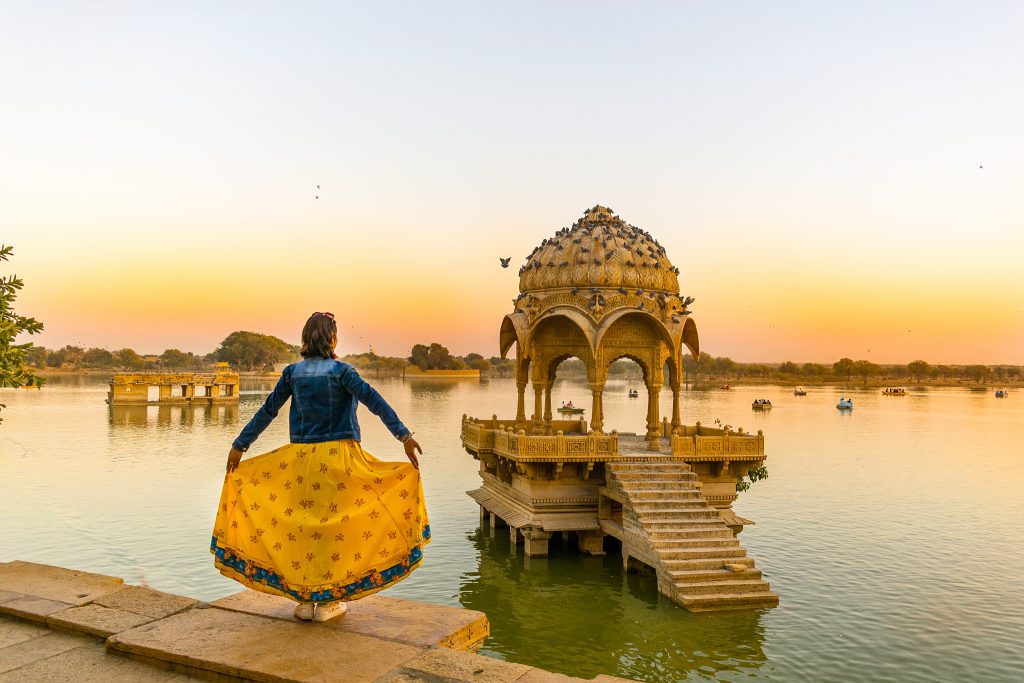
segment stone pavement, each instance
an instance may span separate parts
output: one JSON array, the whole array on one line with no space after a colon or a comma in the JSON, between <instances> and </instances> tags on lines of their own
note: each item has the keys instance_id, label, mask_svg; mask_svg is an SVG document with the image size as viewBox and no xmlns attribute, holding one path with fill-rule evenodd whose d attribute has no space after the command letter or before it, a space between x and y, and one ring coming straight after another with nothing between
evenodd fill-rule
<instances>
[{"instance_id":1,"label":"stone pavement","mask_svg":"<svg viewBox=\"0 0 1024 683\"><path fill-rule=\"evenodd\" d=\"M327 681L394 683L429 681L436 683L570 683L584 680L474 654L489 633L487 616L480 612L375 595L349 604L348 614L320 625L294 619L292 601L248 590L209 603L123 583L123 579L26 562L0 563L0 683L34 681L186 681L190 680ZM624 680L600 675L594 681L608 683Z\"/></svg>"}]
</instances>

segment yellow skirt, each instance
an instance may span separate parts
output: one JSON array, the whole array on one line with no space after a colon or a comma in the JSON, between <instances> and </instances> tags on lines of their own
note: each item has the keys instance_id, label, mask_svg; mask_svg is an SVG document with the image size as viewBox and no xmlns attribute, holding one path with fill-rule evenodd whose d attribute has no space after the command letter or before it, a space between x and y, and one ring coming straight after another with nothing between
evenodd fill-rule
<instances>
[{"instance_id":1,"label":"yellow skirt","mask_svg":"<svg viewBox=\"0 0 1024 683\"><path fill-rule=\"evenodd\" d=\"M363 597L401 581L422 562L424 546L431 540L419 471L408 462L384 462L365 452L356 440L345 440L307 444L290 444L244 461L225 478L211 544L215 565L222 574L256 590L307 602L349 601Z\"/></svg>"}]
</instances>

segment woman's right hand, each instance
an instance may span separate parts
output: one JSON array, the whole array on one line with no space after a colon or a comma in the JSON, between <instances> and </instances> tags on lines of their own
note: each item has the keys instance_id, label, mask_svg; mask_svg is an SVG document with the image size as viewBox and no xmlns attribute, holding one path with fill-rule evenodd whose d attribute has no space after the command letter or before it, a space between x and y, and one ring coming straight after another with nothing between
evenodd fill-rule
<instances>
[{"instance_id":1,"label":"woman's right hand","mask_svg":"<svg viewBox=\"0 0 1024 683\"><path fill-rule=\"evenodd\" d=\"M232 447L229 452L227 463L227 473L230 473L236 470L243 455L243 451L237 449Z\"/></svg>"},{"instance_id":2,"label":"woman's right hand","mask_svg":"<svg viewBox=\"0 0 1024 683\"><path fill-rule=\"evenodd\" d=\"M403 443L406 455L412 464L418 469L419 466L418 461L417 452L422 456L422 450L419 444L414 438L411 437L406 440Z\"/></svg>"}]
</instances>

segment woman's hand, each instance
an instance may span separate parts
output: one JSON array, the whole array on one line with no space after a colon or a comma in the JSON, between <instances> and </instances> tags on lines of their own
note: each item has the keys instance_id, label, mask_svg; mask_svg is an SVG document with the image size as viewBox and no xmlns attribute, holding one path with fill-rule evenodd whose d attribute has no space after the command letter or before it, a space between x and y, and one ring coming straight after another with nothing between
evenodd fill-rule
<instances>
[{"instance_id":1,"label":"woman's hand","mask_svg":"<svg viewBox=\"0 0 1024 683\"><path fill-rule=\"evenodd\" d=\"M242 451L232 447L229 452L227 463L227 472L230 473L236 470L243 455Z\"/></svg>"},{"instance_id":2,"label":"woman's hand","mask_svg":"<svg viewBox=\"0 0 1024 683\"><path fill-rule=\"evenodd\" d=\"M422 456L422 450L419 444L414 438L410 437L405 441L403 443L406 455L412 464L418 469L419 465L418 463L417 452Z\"/></svg>"}]
</instances>

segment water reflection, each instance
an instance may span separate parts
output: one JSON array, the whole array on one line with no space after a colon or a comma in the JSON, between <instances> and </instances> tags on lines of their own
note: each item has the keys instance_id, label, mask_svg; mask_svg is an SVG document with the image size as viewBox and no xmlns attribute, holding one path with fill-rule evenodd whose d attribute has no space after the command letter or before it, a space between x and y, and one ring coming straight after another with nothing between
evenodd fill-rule
<instances>
[{"instance_id":1,"label":"water reflection","mask_svg":"<svg viewBox=\"0 0 1024 683\"><path fill-rule=\"evenodd\" d=\"M478 555L478 570L462 577L459 603L468 608L486 612L490 620L492 634L485 646L485 652L586 678L605 673L651 681L686 680L688 672L711 671L721 678L741 677L760 670L765 665L763 611L745 611L703 614L691 614L659 594L654 574L624 574L620 557L614 550L604 557L577 555L573 544L557 535L552 538L549 558L528 558L510 548L508 530L482 526L466 537Z\"/></svg>"},{"instance_id":2,"label":"water reflection","mask_svg":"<svg viewBox=\"0 0 1024 683\"><path fill-rule=\"evenodd\" d=\"M234 403L229 404L161 405L146 406L118 405L109 406L109 426L114 427L148 428L151 424L161 428L182 427L190 427L198 423L205 426L214 425L232 425L239 421L239 405Z\"/></svg>"}]
</instances>

